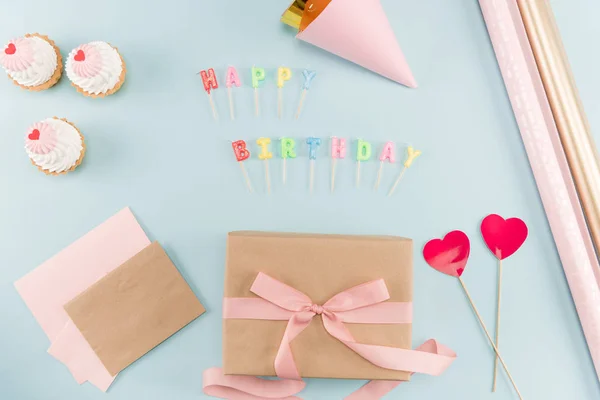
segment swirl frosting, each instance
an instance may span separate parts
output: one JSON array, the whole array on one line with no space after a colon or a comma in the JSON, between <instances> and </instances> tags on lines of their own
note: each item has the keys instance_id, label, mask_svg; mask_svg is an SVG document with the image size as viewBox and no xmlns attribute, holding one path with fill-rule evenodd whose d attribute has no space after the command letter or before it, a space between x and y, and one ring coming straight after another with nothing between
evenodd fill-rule
<instances>
[{"instance_id":1,"label":"swirl frosting","mask_svg":"<svg viewBox=\"0 0 600 400\"><path fill-rule=\"evenodd\" d=\"M74 166L80 158L83 147L83 141L81 136L76 128L65 121L54 118L49 118L33 125L28 131L25 138L25 148L28 155L33 162L44 170L57 173L65 172Z\"/></svg>"},{"instance_id":2,"label":"swirl frosting","mask_svg":"<svg viewBox=\"0 0 600 400\"><path fill-rule=\"evenodd\" d=\"M55 72L58 66L58 57L55 49L49 42L37 36L31 36L11 40L7 45L0 53L0 64L7 74L20 85L28 87L33 87L41 85L49 81Z\"/></svg>"},{"instance_id":3,"label":"swirl frosting","mask_svg":"<svg viewBox=\"0 0 600 400\"><path fill-rule=\"evenodd\" d=\"M123 63L118 51L106 42L97 41L82 45L74 49L69 55L66 65L66 72L69 79L77 86L89 93L96 95L101 94L105 94L116 86L120 80L123 69Z\"/></svg>"}]
</instances>

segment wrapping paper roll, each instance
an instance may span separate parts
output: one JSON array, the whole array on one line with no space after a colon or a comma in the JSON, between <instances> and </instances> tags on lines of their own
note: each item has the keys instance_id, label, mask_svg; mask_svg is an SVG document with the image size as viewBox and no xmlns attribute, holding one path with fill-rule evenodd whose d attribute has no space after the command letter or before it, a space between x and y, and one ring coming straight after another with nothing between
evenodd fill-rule
<instances>
[{"instance_id":1,"label":"wrapping paper roll","mask_svg":"<svg viewBox=\"0 0 600 400\"><path fill-rule=\"evenodd\" d=\"M600 378L600 288L596 276L599 267L591 238L587 228L573 179L571 175L554 118L516 0L479 0L480 4L522 137L552 232L562 263L597 373Z\"/></svg>"},{"instance_id":2,"label":"wrapping paper roll","mask_svg":"<svg viewBox=\"0 0 600 400\"><path fill-rule=\"evenodd\" d=\"M597 249L600 249L600 162L587 117L583 108L553 14L548 0L517 0L526 30L558 129L563 146L585 214L592 239Z\"/></svg>"}]
</instances>

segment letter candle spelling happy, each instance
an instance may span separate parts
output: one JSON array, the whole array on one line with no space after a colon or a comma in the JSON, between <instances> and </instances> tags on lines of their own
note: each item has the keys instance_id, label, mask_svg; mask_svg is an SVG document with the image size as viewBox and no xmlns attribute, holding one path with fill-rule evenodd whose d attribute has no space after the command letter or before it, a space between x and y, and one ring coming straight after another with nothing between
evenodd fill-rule
<instances>
[{"instance_id":1,"label":"letter candle spelling happy","mask_svg":"<svg viewBox=\"0 0 600 400\"><path fill-rule=\"evenodd\" d=\"M239 164L246 182L248 189L251 193L253 190L250 181L249 177L243 164L243 162L250 157L250 153L246 146L246 142L243 140L239 140L232 143L232 147L236 158Z\"/></svg>"},{"instance_id":2,"label":"letter candle spelling happy","mask_svg":"<svg viewBox=\"0 0 600 400\"><path fill-rule=\"evenodd\" d=\"M283 170L282 174L283 180L283 184L287 183L286 182L286 162L287 158L296 158L295 143L294 139L286 137L280 138L281 152L281 156L283 160Z\"/></svg>"},{"instance_id":3,"label":"letter candle spelling happy","mask_svg":"<svg viewBox=\"0 0 600 400\"><path fill-rule=\"evenodd\" d=\"M314 181L314 168L315 161L317 157L317 150L321 143L321 139L314 137L310 137L305 141L309 146L310 173L310 182L309 184L310 190L311 195L313 191Z\"/></svg>"},{"instance_id":4,"label":"letter candle spelling happy","mask_svg":"<svg viewBox=\"0 0 600 400\"><path fill-rule=\"evenodd\" d=\"M316 75L316 71L312 71L310 70L304 69L302 73L304 78L303 88L295 118L298 119L302 110L303 104L308 90L309 90L311 82Z\"/></svg>"},{"instance_id":5,"label":"letter candle spelling happy","mask_svg":"<svg viewBox=\"0 0 600 400\"><path fill-rule=\"evenodd\" d=\"M251 68L252 80L252 87L254 88L255 108L255 113L258 117L260 112L259 107L259 96L258 89L261 81L264 81L265 77L265 72L264 68L253 67Z\"/></svg>"},{"instance_id":6,"label":"letter candle spelling happy","mask_svg":"<svg viewBox=\"0 0 600 400\"><path fill-rule=\"evenodd\" d=\"M384 162L387 158L391 164L395 162L395 147L394 143L390 141L385 144L379 158L380 164L374 189L377 191L380 184L383 168Z\"/></svg>"},{"instance_id":7,"label":"letter candle spelling happy","mask_svg":"<svg viewBox=\"0 0 600 400\"><path fill-rule=\"evenodd\" d=\"M260 160L264 160L265 164L265 180L267 188L267 191L270 195L271 191L271 187L268 160L272 158L273 154L269 151L268 146L271 142L270 138L262 137L257 139L256 143L260 146L261 152L258 156Z\"/></svg>"},{"instance_id":8,"label":"letter candle spelling happy","mask_svg":"<svg viewBox=\"0 0 600 400\"><path fill-rule=\"evenodd\" d=\"M231 88L233 86L239 87L242 85L235 67L229 66L226 73L226 84L228 95L229 104L230 112L230 116L231 120L235 119L234 107Z\"/></svg>"},{"instance_id":9,"label":"letter candle spelling happy","mask_svg":"<svg viewBox=\"0 0 600 400\"><path fill-rule=\"evenodd\" d=\"M218 84L215 73L213 68L209 68L208 71L204 70L200 71L200 73L203 83L205 91L207 92L214 119L218 121L218 116L216 110L215 105L212 98L211 89L218 89Z\"/></svg>"},{"instance_id":10,"label":"letter candle spelling happy","mask_svg":"<svg viewBox=\"0 0 600 400\"><path fill-rule=\"evenodd\" d=\"M411 166L413 162L417 157L421 155L421 151L417 150L415 150L410 145L407 149L407 158L405 162L404 163L404 167L401 172L388 194L388 197L392 195L404 174L407 169Z\"/></svg>"},{"instance_id":11,"label":"letter candle spelling happy","mask_svg":"<svg viewBox=\"0 0 600 400\"><path fill-rule=\"evenodd\" d=\"M337 139L339 138L335 137L331 137L331 156L332 160L331 165L331 193L333 193L335 185L336 163L337 159L344 159L346 154L346 140L343 138Z\"/></svg>"},{"instance_id":12,"label":"letter candle spelling happy","mask_svg":"<svg viewBox=\"0 0 600 400\"><path fill-rule=\"evenodd\" d=\"M278 67L277 77L278 97L278 116L280 120L282 117L283 89L284 85L286 81L290 80L292 75L290 68L286 67Z\"/></svg>"}]
</instances>

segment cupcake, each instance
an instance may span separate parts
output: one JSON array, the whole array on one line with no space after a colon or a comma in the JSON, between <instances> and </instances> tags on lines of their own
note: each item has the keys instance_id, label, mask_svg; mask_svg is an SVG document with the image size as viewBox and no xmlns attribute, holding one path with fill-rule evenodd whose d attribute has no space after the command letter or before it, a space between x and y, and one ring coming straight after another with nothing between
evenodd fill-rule
<instances>
[{"instance_id":1,"label":"cupcake","mask_svg":"<svg viewBox=\"0 0 600 400\"><path fill-rule=\"evenodd\" d=\"M72 171L82 162L85 152L84 137L74 125L65 119L59 119L55 117L46 119L33 125L26 134L25 141L25 149L33 165L37 166L39 170L49 175L60 175Z\"/></svg>"},{"instance_id":2,"label":"cupcake","mask_svg":"<svg viewBox=\"0 0 600 400\"><path fill-rule=\"evenodd\" d=\"M72 84L78 91L86 96L93 97L104 97L113 94L119 90L124 82L126 71L125 63L118 51L108 43L98 41L82 45L74 49L69 55L66 64L66 73Z\"/></svg>"},{"instance_id":3,"label":"cupcake","mask_svg":"<svg viewBox=\"0 0 600 400\"><path fill-rule=\"evenodd\" d=\"M0 64L15 84L25 89L33 91L38 91L45 90L55 85L60 79L62 72L62 58L59 49L52 40L45 36L37 34L27 34L25 37L14 39L9 42L0 53Z\"/></svg>"}]
</instances>

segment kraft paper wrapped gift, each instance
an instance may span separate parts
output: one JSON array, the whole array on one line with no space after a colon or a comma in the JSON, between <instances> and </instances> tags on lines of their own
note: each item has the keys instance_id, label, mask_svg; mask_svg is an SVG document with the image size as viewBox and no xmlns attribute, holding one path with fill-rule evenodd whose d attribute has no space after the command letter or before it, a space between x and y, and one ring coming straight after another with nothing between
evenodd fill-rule
<instances>
[{"instance_id":1,"label":"kraft paper wrapped gift","mask_svg":"<svg viewBox=\"0 0 600 400\"><path fill-rule=\"evenodd\" d=\"M413 273L412 240L398 237L370 236L316 235L254 232L233 232L228 235L225 286L224 295L228 298L257 298L250 290L259 272L265 274L307 295L316 304L322 304L338 293L369 281L384 279L392 302L412 302L413 292ZM296 366L302 377L384 380L409 380L410 373L380 368L370 363L328 334L323 327L321 318L318 314L303 332L290 343ZM228 375L275 376L274 361L287 325L286 321L239 319L224 319L223 336L223 371ZM346 327L358 342L407 349L411 348L411 324L354 324L346 323Z\"/></svg>"}]
</instances>

